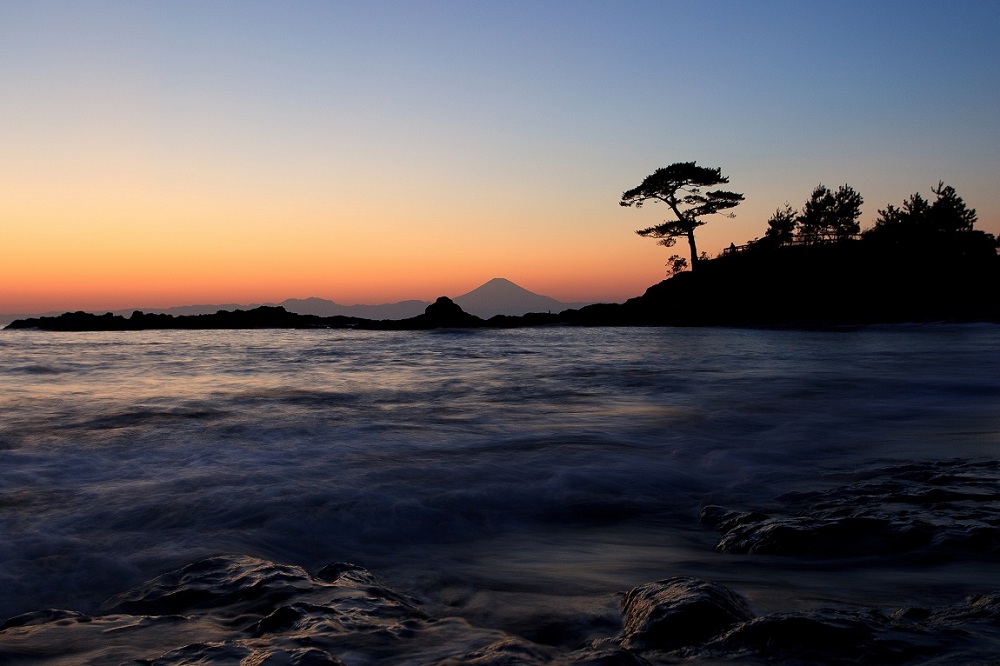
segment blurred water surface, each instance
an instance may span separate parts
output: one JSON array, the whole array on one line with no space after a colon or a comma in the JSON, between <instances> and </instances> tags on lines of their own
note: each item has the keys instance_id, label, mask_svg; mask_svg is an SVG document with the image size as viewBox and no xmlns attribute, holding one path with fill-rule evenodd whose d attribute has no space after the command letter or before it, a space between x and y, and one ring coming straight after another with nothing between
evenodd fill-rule
<instances>
[{"instance_id":1,"label":"blurred water surface","mask_svg":"<svg viewBox=\"0 0 1000 666\"><path fill-rule=\"evenodd\" d=\"M726 582L777 610L823 603L929 603L970 591L1000 589L1000 574L984 564L944 562L895 566L885 561L825 565L806 560L715 553L716 532L697 521L705 504L754 509L789 491L821 490L850 482L870 470L912 461L996 459L1000 443L1000 327L990 325L932 325L821 332L711 329L549 329L433 332L243 331L60 334L5 331L0 338L0 618L49 606L90 612L108 597L161 572L213 554L251 555L314 569L332 561L356 561L389 582L506 627L619 592L631 585L683 573Z\"/></svg>"}]
</instances>

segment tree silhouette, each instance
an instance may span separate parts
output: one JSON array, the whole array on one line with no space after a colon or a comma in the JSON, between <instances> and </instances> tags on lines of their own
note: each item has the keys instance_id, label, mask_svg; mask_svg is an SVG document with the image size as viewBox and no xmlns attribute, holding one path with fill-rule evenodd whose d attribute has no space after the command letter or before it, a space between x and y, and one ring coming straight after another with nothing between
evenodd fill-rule
<instances>
[{"instance_id":1,"label":"tree silhouette","mask_svg":"<svg viewBox=\"0 0 1000 666\"><path fill-rule=\"evenodd\" d=\"M997 244L996 237L973 227L978 220L976 210L967 207L964 201L953 188L939 181L938 186L931 191L936 195L933 201L926 200L920 193L914 193L898 208L890 204L883 210L879 210L874 227L865 232L864 237L878 244L884 249L902 249L910 253L931 251L941 256L959 257L964 260L985 261L995 259Z\"/></svg>"},{"instance_id":2,"label":"tree silhouette","mask_svg":"<svg viewBox=\"0 0 1000 666\"><path fill-rule=\"evenodd\" d=\"M721 168L700 167L694 162L680 162L659 169L645 178L639 186L623 193L620 204L625 207L640 207L648 200L660 201L669 207L675 218L654 226L635 231L639 236L656 238L664 247L673 247L678 237L686 237L689 243L692 270L696 270L700 259L693 230L707 222L702 218L737 206L744 198L743 194L721 190L702 191L708 187L728 183L730 179L721 175Z\"/></svg>"},{"instance_id":3,"label":"tree silhouette","mask_svg":"<svg viewBox=\"0 0 1000 666\"><path fill-rule=\"evenodd\" d=\"M686 270L688 266L688 260L676 254L669 256L667 265L668 269L667 273L670 277Z\"/></svg>"},{"instance_id":4,"label":"tree silhouette","mask_svg":"<svg viewBox=\"0 0 1000 666\"><path fill-rule=\"evenodd\" d=\"M783 208L777 209L768 220L768 227L762 240L768 245L787 245L792 242L796 226L798 214L787 201Z\"/></svg>"},{"instance_id":5,"label":"tree silhouette","mask_svg":"<svg viewBox=\"0 0 1000 666\"><path fill-rule=\"evenodd\" d=\"M938 198L931 204L930 215L931 226L936 230L945 233L952 233L972 231L978 219L976 209L969 209L953 187L944 185L943 181L939 181L937 188L931 190Z\"/></svg>"},{"instance_id":6,"label":"tree silhouette","mask_svg":"<svg viewBox=\"0 0 1000 666\"><path fill-rule=\"evenodd\" d=\"M898 208L890 204L883 210L879 209L874 228L868 232L875 235L894 236L940 234L951 234L972 231L977 220L976 209L969 209L953 187L944 185L943 181L939 181L937 188L931 190L936 196L936 201L930 202L917 193L913 194Z\"/></svg>"},{"instance_id":7,"label":"tree silhouette","mask_svg":"<svg viewBox=\"0 0 1000 666\"><path fill-rule=\"evenodd\" d=\"M843 240L858 234L860 230L858 219L862 213L860 209L863 199L859 193L846 184L839 187L835 193L820 183L814 190L810 198L805 202L802 213L797 217L799 236L807 243L816 243L834 240Z\"/></svg>"}]
</instances>

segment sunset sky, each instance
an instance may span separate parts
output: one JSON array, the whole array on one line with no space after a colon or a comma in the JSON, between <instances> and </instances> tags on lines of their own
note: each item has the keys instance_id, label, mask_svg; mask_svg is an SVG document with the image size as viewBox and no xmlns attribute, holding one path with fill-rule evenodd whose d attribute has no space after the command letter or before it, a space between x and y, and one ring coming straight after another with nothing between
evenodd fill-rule
<instances>
[{"instance_id":1,"label":"sunset sky","mask_svg":"<svg viewBox=\"0 0 1000 666\"><path fill-rule=\"evenodd\" d=\"M5 0L0 12L0 313L215 303L259 303L314 295L350 305L459 295L496 276L565 301L620 301L663 279L668 251L633 232L665 219L665 207L621 208L619 196L657 168L681 160L722 168L733 189L747 195L734 220L716 218L698 232L700 248L711 254L763 234L768 216L786 201L798 208L816 184L850 184L864 195L864 226L883 208L945 180L980 214L979 228L1000 234L1000 2L772 2L420 1L87 1Z\"/></svg>"}]
</instances>

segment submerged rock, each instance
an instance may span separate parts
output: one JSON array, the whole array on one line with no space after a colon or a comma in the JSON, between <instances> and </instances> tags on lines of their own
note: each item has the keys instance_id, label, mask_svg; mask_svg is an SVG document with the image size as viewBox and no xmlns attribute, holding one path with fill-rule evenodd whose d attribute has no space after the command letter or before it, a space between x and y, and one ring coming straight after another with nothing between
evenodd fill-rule
<instances>
[{"instance_id":1,"label":"submerged rock","mask_svg":"<svg viewBox=\"0 0 1000 666\"><path fill-rule=\"evenodd\" d=\"M769 662L831 664L880 664L899 663L928 656L928 648L917 633L905 638L897 638L893 627L879 613L850 612L824 610L798 614L777 614L758 618L740 625L703 647L706 653L723 654L730 658L755 657Z\"/></svg>"}]
</instances>

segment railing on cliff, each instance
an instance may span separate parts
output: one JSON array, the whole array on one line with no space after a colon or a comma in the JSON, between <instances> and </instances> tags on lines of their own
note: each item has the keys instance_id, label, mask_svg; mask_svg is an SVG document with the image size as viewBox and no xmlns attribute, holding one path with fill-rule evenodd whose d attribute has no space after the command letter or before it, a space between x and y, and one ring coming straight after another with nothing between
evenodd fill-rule
<instances>
[{"instance_id":1,"label":"railing on cliff","mask_svg":"<svg viewBox=\"0 0 1000 666\"><path fill-rule=\"evenodd\" d=\"M861 234L852 235L834 238L818 237L806 237L796 236L789 242L782 243L775 247L782 247L810 245L832 244L849 240L861 240ZM731 244L728 248L724 248L720 256L727 256L740 253L759 244L751 242L746 244L740 245Z\"/></svg>"}]
</instances>

